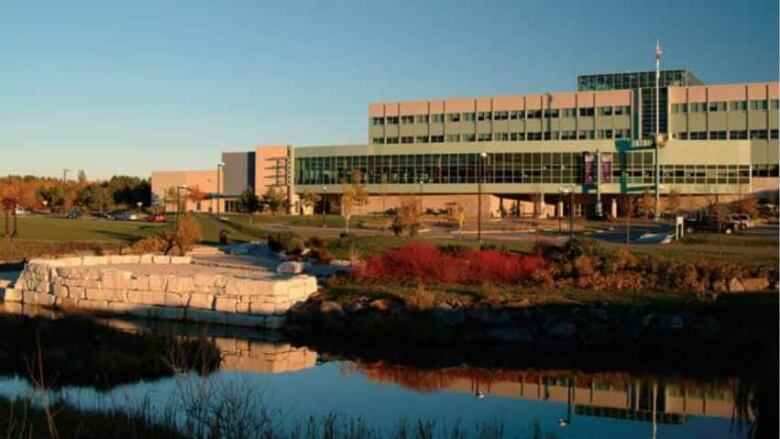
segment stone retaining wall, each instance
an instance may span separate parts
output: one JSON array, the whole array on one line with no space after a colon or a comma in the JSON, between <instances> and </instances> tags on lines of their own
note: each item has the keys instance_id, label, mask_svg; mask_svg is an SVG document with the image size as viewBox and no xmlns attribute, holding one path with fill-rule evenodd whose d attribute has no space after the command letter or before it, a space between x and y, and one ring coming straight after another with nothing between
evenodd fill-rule
<instances>
[{"instance_id":1,"label":"stone retaining wall","mask_svg":"<svg viewBox=\"0 0 780 439\"><path fill-rule=\"evenodd\" d=\"M141 264L170 265L192 264L191 258L156 255L115 256L88 256L49 260L34 259L28 263L13 288L6 290L5 301L68 309L72 308L130 314L143 317L256 327L278 328L284 325L287 313L293 305L306 299L317 290L316 278L306 275L282 275L256 270L246 270L243 276L239 269L229 274L221 273L215 266L199 266L193 275L169 274L143 274L111 266Z\"/></svg>"}]
</instances>

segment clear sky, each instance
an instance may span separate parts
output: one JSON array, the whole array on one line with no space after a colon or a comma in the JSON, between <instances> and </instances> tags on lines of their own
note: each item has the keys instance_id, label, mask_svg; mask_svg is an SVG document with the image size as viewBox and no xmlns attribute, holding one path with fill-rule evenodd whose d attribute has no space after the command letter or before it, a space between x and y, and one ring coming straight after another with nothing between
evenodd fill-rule
<instances>
[{"instance_id":1,"label":"clear sky","mask_svg":"<svg viewBox=\"0 0 780 439\"><path fill-rule=\"evenodd\" d=\"M122 1L0 0L0 173L61 175L62 168L85 169L89 177L103 177L119 172L147 177L152 169L193 169L214 167L222 150L243 151L257 144L290 143L298 145L366 143L368 103L372 101L574 90L577 74L654 69L654 41L659 37L665 51L664 68L690 68L699 78L708 83L778 80L778 1L675 0L429 1L282 1L144 0Z\"/></svg>"}]
</instances>

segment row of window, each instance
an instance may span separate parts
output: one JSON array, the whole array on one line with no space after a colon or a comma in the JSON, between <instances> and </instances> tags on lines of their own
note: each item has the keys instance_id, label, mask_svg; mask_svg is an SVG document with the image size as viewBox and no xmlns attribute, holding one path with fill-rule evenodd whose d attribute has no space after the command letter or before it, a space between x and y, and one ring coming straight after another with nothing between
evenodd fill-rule
<instances>
[{"instance_id":1,"label":"row of window","mask_svg":"<svg viewBox=\"0 0 780 439\"><path fill-rule=\"evenodd\" d=\"M471 121L509 120L560 118L559 117L569 118L578 117L591 117L597 114L601 116L622 115L630 115L631 106L601 106L597 107L588 107L536 110L499 111L493 112L446 113L446 121L450 122ZM443 123L445 119L445 113L438 114L408 115L380 117L373 117L371 121L372 125L383 125Z\"/></svg>"},{"instance_id":2,"label":"row of window","mask_svg":"<svg viewBox=\"0 0 780 439\"><path fill-rule=\"evenodd\" d=\"M749 130L713 131L701 131L683 132L675 133L672 137L682 140L740 140L751 139L755 140L778 139L778 129L770 130Z\"/></svg>"},{"instance_id":3,"label":"row of window","mask_svg":"<svg viewBox=\"0 0 780 439\"><path fill-rule=\"evenodd\" d=\"M511 141L574 140L613 139L630 139L630 129L619 129L615 130L607 129L602 130L558 131L536 132L489 133L467 134L456 134L424 136L372 137L372 144L407 144L442 143L446 142L451 143L470 142Z\"/></svg>"},{"instance_id":4,"label":"row of window","mask_svg":"<svg viewBox=\"0 0 780 439\"><path fill-rule=\"evenodd\" d=\"M729 102L724 101L710 102L696 102L676 104L672 104L672 113L678 113L715 112L731 110L732 111L744 111L750 108L750 110L759 110L776 109L780 108L780 100L776 99L768 100L733 101Z\"/></svg>"},{"instance_id":5,"label":"row of window","mask_svg":"<svg viewBox=\"0 0 780 439\"><path fill-rule=\"evenodd\" d=\"M525 183L581 184L592 181L595 165L589 153L547 152L528 153L490 153L484 159L477 153L313 157L297 158L295 182L299 185L329 185L350 183L355 171L359 171L367 184L451 184L484 182L489 183ZM746 184L750 182L750 165L691 165L661 165L661 182L671 184ZM602 153L602 182L624 182L630 184L654 184L654 152L637 151L624 153Z\"/></svg>"}]
</instances>

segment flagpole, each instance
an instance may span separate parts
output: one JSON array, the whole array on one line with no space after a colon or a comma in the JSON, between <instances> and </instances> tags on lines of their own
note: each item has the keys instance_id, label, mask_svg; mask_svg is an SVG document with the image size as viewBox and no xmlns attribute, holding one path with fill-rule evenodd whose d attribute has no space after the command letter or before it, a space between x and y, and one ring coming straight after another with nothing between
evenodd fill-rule
<instances>
[{"instance_id":1,"label":"flagpole","mask_svg":"<svg viewBox=\"0 0 780 439\"><path fill-rule=\"evenodd\" d=\"M657 39L656 48L656 59L655 104L655 135L655 148L656 152L655 163L655 195L654 218L658 221L660 214L660 167L659 158L660 126L660 98L659 94L660 86L660 58L661 54L660 49L660 43Z\"/></svg>"}]
</instances>

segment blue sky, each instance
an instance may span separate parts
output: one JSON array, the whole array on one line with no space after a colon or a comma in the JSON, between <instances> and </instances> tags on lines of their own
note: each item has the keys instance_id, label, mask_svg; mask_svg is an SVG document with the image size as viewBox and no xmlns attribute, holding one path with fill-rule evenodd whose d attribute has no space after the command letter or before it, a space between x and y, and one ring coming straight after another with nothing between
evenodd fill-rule
<instances>
[{"instance_id":1,"label":"blue sky","mask_svg":"<svg viewBox=\"0 0 780 439\"><path fill-rule=\"evenodd\" d=\"M309 2L211 1L77 1L0 0L0 175L11 173L61 175L61 168L84 169L91 178L120 173L147 176L152 169L193 169L214 167L222 150L245 150L257 144L292 143L299 145L366 143L368 106L371 101L573 90L577 74L653 69L655 39L660 38L665 51L664 66L688 68L709 83L778 80L778 4L776 0L732 1L633 1L629 0L481 1L313 1Z\"/></svg>"}]
</instances>

